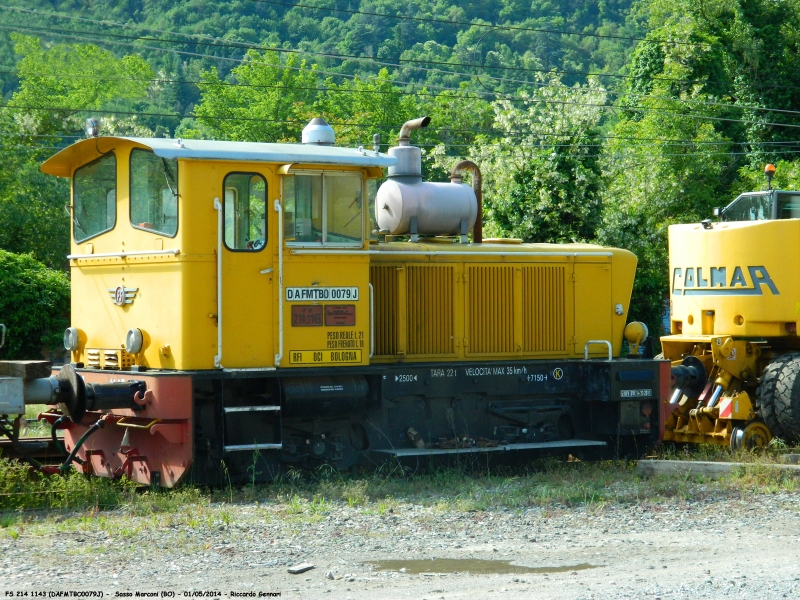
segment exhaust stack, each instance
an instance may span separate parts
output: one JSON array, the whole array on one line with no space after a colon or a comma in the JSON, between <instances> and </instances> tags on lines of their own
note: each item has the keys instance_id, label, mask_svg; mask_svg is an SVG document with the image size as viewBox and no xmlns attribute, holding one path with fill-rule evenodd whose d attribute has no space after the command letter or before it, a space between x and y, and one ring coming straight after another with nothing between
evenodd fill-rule
<instances>
[{"instance_id":1,"label":"exhaust stack","mask_svg":"<svg viewBox=\"0 0 800 600\"><path fill-rule=\"evenodd\" d=\"M380 231L392 235L410 235L412 243L418 241L420 235L459 235L462 243L467 243L469 229L473 228L473 242L479 244L482 240L480 204L481 176L477 165L470 161L463 161L454 168L450 183L422 182L421 149L410 145L411 132L429 125L430 117L422 117L405 123L400 130L399 145L389 149L388 154L398 159L397 164L388 169L388 179L379 190L375 202L376 222ZM469 169L473 174L473 189L461 183L460 173L461 169Z\"/></svg>"}]
</instances>

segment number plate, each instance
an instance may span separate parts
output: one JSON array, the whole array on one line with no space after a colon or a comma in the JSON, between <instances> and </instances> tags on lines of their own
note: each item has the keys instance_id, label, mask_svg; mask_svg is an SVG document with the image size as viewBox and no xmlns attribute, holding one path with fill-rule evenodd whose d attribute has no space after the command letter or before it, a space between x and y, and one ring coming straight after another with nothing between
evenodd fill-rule
<instances>
[{"instance_id":1,"label":"number plate","mask_svg":"<svg viewBox=\"0 0 800 600\"><path fill-rule=\"evenodd\" d=\"M357 301L359 298L359 287L288 287L286 290L286 302L331 301Z\"/></svg>"},{"instance_id":2,"label":"number plate","mask_svg":"<svg viewBox=\"0 0 800 600\"><path fill-rule=\"evenodd\" d=\"M635 389L633 390L620 390L620 396L624 398L648 398L652 396L652 389Z\"/></svg>"}]
</instances>

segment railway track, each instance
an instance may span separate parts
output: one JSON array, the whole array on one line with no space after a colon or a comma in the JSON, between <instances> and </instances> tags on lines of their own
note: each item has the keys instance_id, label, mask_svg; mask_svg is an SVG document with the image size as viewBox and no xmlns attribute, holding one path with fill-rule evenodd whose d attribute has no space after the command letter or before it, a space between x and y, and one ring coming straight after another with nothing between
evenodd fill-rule
<instances>
[{"instance_id":1,"label":"railway track","mask_svg":"<svg viewBox=\"0 0 800 600\"><path fill-rule=\"evenodd\" d=\"M62 462L64 457L62 453L56 448L50 436L44 436L42 437L28 437L20 439L15 445L11 440L7 438L0 439L0 455L4 458L20 459L24 454L35 459L44 464L56 464Z\"/></svg>"}]
</instances>

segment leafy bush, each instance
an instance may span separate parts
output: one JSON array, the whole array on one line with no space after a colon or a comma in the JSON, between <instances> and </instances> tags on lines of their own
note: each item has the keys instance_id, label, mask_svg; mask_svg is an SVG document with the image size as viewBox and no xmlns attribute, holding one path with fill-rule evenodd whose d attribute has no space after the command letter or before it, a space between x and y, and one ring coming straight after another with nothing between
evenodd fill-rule
<instances>
[{"instance_id":1,"label":"leafy bush","mask_svg":"<svg viewBox=\"0 0 800 600\"><path fill-rule=\"evenodd\" d=\"M70 286L68 276L62 272L50 269L27 254L15 254L0 249L0 321L8 328L5 346L0 349L0 359L40 359L44 351L56 350L61 347L63 331L69 324Z\"/></svg>"}]
</instances>

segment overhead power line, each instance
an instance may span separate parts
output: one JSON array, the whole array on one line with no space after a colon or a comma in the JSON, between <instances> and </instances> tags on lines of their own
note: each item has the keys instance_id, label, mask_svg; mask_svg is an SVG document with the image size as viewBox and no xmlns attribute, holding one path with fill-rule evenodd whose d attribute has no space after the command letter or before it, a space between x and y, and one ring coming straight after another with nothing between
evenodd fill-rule
<instances>
[{"instance_id":1,"label":"overhead power line","mask_svg":"<svg viewBox=\"0 0 800 600\"><path fill-rule=\"evenodd\" d=\"M300 8L356 15L373 16L398 20L431 23L443 25L452 25L474 27L499 30L522 31L526 32L585 37L603 39L612 39L630 41L643 41L649 38L634 36L626 36L580 32L575 32L544 28L539 28L511 25L502 25L465 21L396 15L356 10L323 7L304 4L295 4L279 2L272 0L250 0L257 4L262 4L282 6L290 8ZM684 45L695 46L699 43L662 40L652 40L673 45Z\"/></svg>"},{"instance_id":2,"label":"overhead power line","mask_svg":"<svg viewBox=\"0 0 800 600\"><path fill-rule=\"evenodd\" d=\"M227 82L221 80L212 84L202 80L190 80L155 78L146 78L106 77L106 81L133 81L159 83L191 84L199 86L208 85L262 89L287 89L309 91L318 91L342 93L355 93L389 95L399 95L430 98L436 98L433 94L402 90L398 88L390 90L376 90L318 86L296 86L290 88L284 85L249 84L238 82ZM790 115L800 115L800 111L705 101L694 99L684 99L660 96L632 94L636 97L646 99L656 99L694 105L726 107L741 110L750 110L764 112L771 112ZM30 74L27 76L38 77L81 79L96 77L92 75L62 75L46 73ZM511 97L492 91L492 95L513 102L533 102L538 101ZM471 92L467 91L466 97L482 95L487 92ZM17 70L10 70L0 69L0 73L17 74ZM618 106L621 110L625 110L625 106Z\"/></svg>"},{"instance_id":3,"label":"overhead power line","mask_svg":"<svg viewBox=\"0 0 800 600\"><path fill-rule=\"evenodd\" d=\"M756 122L751 120L708 116L682 113L682 112L631 106L619 107L606 104L586 103L537 98L533 98L528 101L549 104L571 105L609 110L615 110L619 109L634 112L667 115L677 115L687 118L724 122L737 122L751 124ZM140 49L142 48L183 55L241 63L249 62L244 59L206 55L198 53L151 46L146 46L117 41L112 43ZM273 68L280 68L301 71L312 71L319 74L326 74L353 79L357 80L358 76L285 65L264 65ZM464 89L421 84L413 82L394 81L395 84L406 85L459 92L463 93ZM759 122L758 125L782 127L800 128L800 125L772 122ZM489 95L494 97L517 101L500 92L471 92L478 95ZM74 35L51 33L50 35L74 39ZM95 41L101 43L108 43L104 40L95 40L84 36L79 39L86 41ZM675 99L675 101L687 103L687 100ZM0 29L10 29L1 25Z\"/></svg>"},{"instance_id":4,"label":"overhead power line","mask_svg":"<svg viewBox=\"0 0 800 600\"><path fill-rule=\"evenodd\" d=\"M371 57L318 52L297 49L277 47L225 39L199 34L191 34L105 20L100 20L18 7L0 7L0 10L6 10L37 14L64 19L81 21L97 25L103 25L176 36L192 39L192 45L199 45L217 47L242 48L291 54L315 56L337 60L352 60L371 63L400 69L409 68L473 78L478 74L412 67L408 66L404 67L402 63L433 64L483 69L510 70L522 72L566 74L603 77L615 77L627 79L640 79L642 76L575 71L536 69L525 67L510 67L468 63L453 63L446 61L439 61L412 59L398 59L398 63L379 61ZM114 37L126 39L159 41L169 43L184 43L179 40L166 40L159 38L149 38L141 36L125 36L95 31L74 32L80 35L90 35ZM691 80L661 76L652 78L654 80L691 84L726 83L712 80ZM492 77L488 76L493 80L530 85L546 85L539 82ZM775 84L761 84L765 87L780 87L786 89L800 89L796 86L787 86L783 82ZM208 58L222 58L215 55L207 55ZM53 31L40 26L40 30ZM196 42L199 38L209 42ZM57 30L56 34L64 30Z\"/></svg>"},{"instance_id":5,"label":"overhead power line","mask_svg":"<svg viewBox=\"0 0 800 600\"><path fill-rule=\"evenodd\" d=\"M317 53L313 51L272 47L251 43L224 39L201 34L192 34L111 21L94 19L19 7L0 7L0 10L4 10L35 14L64 19L90 23L94 25L103 25L143 31L149 31L167 35L179 36L192 39L194 45L208 45L254 49L258 50L315 55L334 59L369 60L376 61L371 57L325 53ZM446 61L437 61L413 59L397 59L401 63L437 64L473 68L505 70L541 73L554 73L588 76L627 78L639 78L637 76L552 69L535 69L526 67L489 66L470 63L453 63ZM662 77L663 80L690 83L704 83L701 81ZM207 40L212 43L197 43L198 39ZM173 43L181 43L173 40L157 40ZM99 36L99 32L93 31L88 33ZM579 34L587 37L593 34Z\"/></svg>"}]
</instances>

